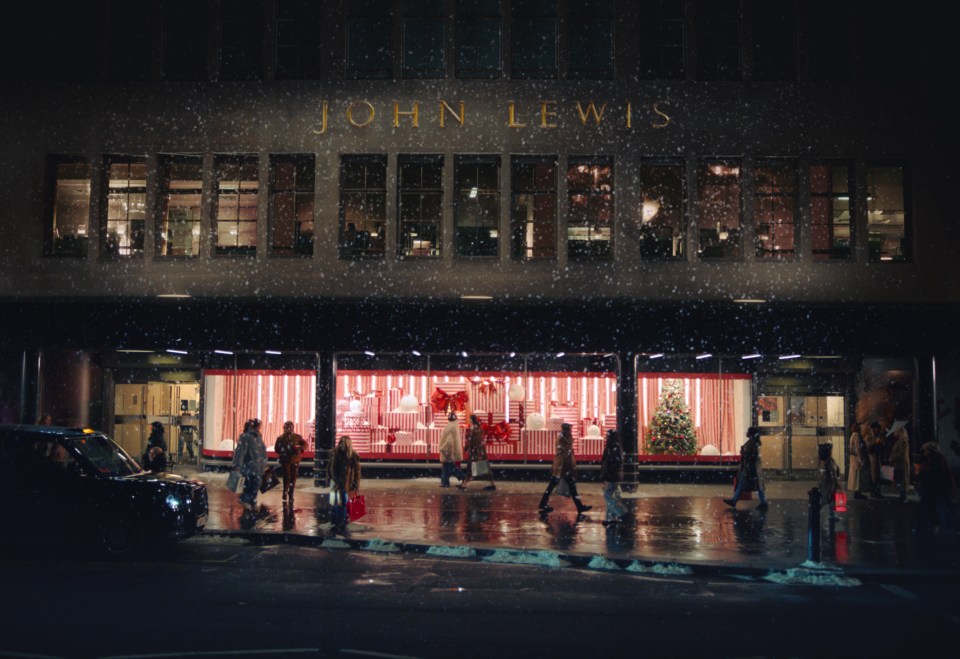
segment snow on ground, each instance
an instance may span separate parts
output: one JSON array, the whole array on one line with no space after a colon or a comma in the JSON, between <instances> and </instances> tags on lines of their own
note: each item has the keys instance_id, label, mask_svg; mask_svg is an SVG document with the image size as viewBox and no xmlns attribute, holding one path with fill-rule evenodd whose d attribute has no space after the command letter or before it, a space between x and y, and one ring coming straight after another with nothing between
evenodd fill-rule
<instances>
[{"instance_id":1,"label":"snow on ground","mask_svg":"<svg viewBox=\"0 0 960 659\"><path fill-rule=\"evenodd\" d=\"M466 546L432 546L426 551L427 555L446 557L463 558L472 558L476 557L476 552L473 548Z\"/></svg>"},{"instance_id":2,"label":"snow on ground","mask_svg":"<svg viewBox=\"0 0 960 659\"><path fill-rule=\"evenodd\" d=\"M548 551L529 552L498 549L490 555L483 558L482 560L488 562L539 565L547 567L566 567L566 561L562 561L557 553Z\"/></svg>"},{"instance_id":3,"label":"snow on ground","mask_svg":"<svg viewBox=\"0 0 960 659\"><path fill-rule=\"evenodd\" d=\"M839 586L848 587L858 586L862 583L857 579L845 576L841 570L827 565L811 561L806 561L797 568L792 568L782 572L771 572L762 578L775 583L798 585Z\"/></svg>"},{"instance_id":4,"label":"snow on ground","mask_svg":"<svg viewBox=\"0 0 960 659\"><path fill-rule=\"evenodd\" d=\"M688 567L675 564L663 564L645 565L637 561L633 561L625 570L637 573L644 573L675 576L682 575L688 575L692 574L692 570Z\"/></svg>"}]
</instances>

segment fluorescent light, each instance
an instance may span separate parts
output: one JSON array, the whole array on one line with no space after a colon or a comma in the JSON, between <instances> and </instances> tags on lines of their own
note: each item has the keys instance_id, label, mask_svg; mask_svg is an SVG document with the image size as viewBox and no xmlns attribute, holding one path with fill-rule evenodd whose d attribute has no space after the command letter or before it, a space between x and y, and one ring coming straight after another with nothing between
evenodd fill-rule
<instances>
[{"instance_id":1,"label":"fluorescent light","mask_svg":"<svg viewBox=\"0 0 960 659\"><path fill-rule=\"evenodd\" d=\"M516 356L516 353L514 352L510 352L508 356L512 358Z\"/></svg>"},{"instance_id":2,"label":"fluorescent light","mask_svg":"<svg viewBox=\"0 0 960 659\"><path fill-rule=\"evenodd\" d=\"M733 300L734 303L743 304L763 304L767 302L767 299L757 298L738 298Z\"/></svg>"},{"instance_id":3,"label":"fluorescent light","mask_svg":"<svg viewBox=\"0 0 960 659\"><path fill-rule=\"evenodd\" d=\"M412 354L416 356L420 356L421 354L420 352L416 350L412 350Z\"/></svg>"},{"instance_id":4,"label":"fluorescent light","mask_svg":"<svg viewBox=\"0 0 960 659\"><path fill-rule=\"evenodd\" d=\"M231 351L223 350L214 350L214 353L224 355L231 355L235 354Z\"/></svg>"},{"instance_id":5,"label":"fluorescent light","mask_svg":"<svg viewBox=\"0 0 960 659\"><path fill-rule=\"evenodd\" d=\"M152 350L134 349L118 349L115 351L122 353L152 353Z\"/></svg>"},{"instance_id":6,"label":"fluorescent light","mask_svg":"<svg viewBox=\"0 0 960 659\"><path fill-rule=\"evenodd\" d=\"M163 294L160 294L156 297L161 298L189 298L192 296L188 294L176 293L167 293Z\"/></svg>"},{"instance_id":7,"label":"fluorescent light","mask_svg":"<svg viewBox=\"0 0 960 659\"><path fill-rule=\"evenodd\" d=\"M375 353L371 351L364 351L364 354L368 356L375 356Z\"/></svg>"},{"instance_id":8,"label":"fluorescent light","mask_svg":"<svg viewBox=\"0 0 960 659\"><path fill-rule=\"evenodd\" d=\"M476 198L478 193L478 188L476 187L472 187L469 193L469 197L472 199L472 198Z\"/></svg>"},{"instance_id":9,"label":"fluorescent light","mask_svg":"<svg viewBox=\"0 0 960 659\"><path fill-rule=\"evenodd\" d=\"M493 297L488 295L467 295L465 294L460 296L462 300L493 300Z\"/></svg>"},{"instance_id":10,"label":"fluorescent light","mask_svg":"<svg viewBox=\"0 0 960 659\"><path fill-rule=\"evenodd\" d=\"M265 354L278 355L282 354L282 352L281 351L271 350L264 350Z\"/></svg>"},{"instance_id":11,"label":"fluorescent light","mask_svg":"<svg viewBox=\"0 0 960 659\"><path fill-rule=\"evenodd\" d=\"M167 349L166 352L168 353L185 355L189 353L188 352L183 350L173 349Z\"/></svg>"},{"instance_id":12,"label":"fluorescent light","mask_svg":"<svg viewBox=\"0 0 960 659\"><path fill-rule=\"evenodd\" d=\"M461 354L462 357L466 358L468 357L468 353L466 351L462 351Z\"/></svg>"},{"instance_id":13,"label":"fluorescent light","mask_svg":"<svg viewBox=\"0 0 960 659\"><path fill-rule=\"evenodd\" d=\"M783 355L778 358L781 360L786 360L795 359L801 357L801 355L799 354L791 354L789 355Z\"/></svg>"},{"instance_id":14,"label":"fluorescent light","mask_svg":"<svg viewBox=\"0 0 960 659\"><path fill-rule=\"evenodd\" d=\"M665 353L655 353L648 356L649 359L658 359L663 357Z\"/></svg>"},{"instance_id":15,"label":"fluorescent light","mask_svg":"<svg viewBox=\"0 0 960 659\"><path fill-rule=\"evenodd\" d=\"M563 357L565 354L565 352L558 352L556 355L556 357Z\"/></svg>"},{"instance_id":16,"label":"fluorescent light","mask_svg":"<svg viewBox=\"0 0 960 659\"><path fill-rule=\"evenodd\" d=\"M712 354L708 353L703 353L705 354L697 355L696 358L698 360L706 359L712 357Z\"/></svg>"},{"instance_id":17,"label":"fluorescent light","mask_svg":"<svg viewBox=\"0 0 960 659\"><path fill-rule=\"evenodd\" d=\"M740 359L745 360L756 359L761 357L761 354L757 353L752 353L754 354L743 355Z\"/></svg>"}]
</instances>

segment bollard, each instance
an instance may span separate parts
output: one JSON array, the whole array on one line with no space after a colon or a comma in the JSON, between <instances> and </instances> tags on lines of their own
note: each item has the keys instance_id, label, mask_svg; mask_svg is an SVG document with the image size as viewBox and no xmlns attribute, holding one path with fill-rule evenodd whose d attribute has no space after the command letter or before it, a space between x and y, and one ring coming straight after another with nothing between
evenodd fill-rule
<instances>
[{"instance_id":1,"label":"bollard","mask_svg":"<svg viewBox=\"0 0 960 659\"><path fill-rule=\"evenodd\" d=\"M808 506L808 561L820 562L821 554L821 524L820 519L821 497L821 493L819 489L815 487L808 492L809 497Z\"/></svg>"}]
</instances>

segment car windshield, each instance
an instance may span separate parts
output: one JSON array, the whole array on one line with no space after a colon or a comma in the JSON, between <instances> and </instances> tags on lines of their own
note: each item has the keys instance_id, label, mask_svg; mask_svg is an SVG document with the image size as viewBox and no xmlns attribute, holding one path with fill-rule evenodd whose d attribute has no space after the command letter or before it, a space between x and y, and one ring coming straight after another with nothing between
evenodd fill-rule
<instances>
[{"instance_id":1,"label":"car windshield","mask_svg":"<svg viewBox=\"0 0 960 659\"><path fill-rule=\"evenodd\" d=\"M93 468L100 473L115 476L125 476L138 473L142 470L140 466L116 444L103 435L87 435L69 440L71 445L81 454L82 454Z\"/></svg>"}]
</instances>

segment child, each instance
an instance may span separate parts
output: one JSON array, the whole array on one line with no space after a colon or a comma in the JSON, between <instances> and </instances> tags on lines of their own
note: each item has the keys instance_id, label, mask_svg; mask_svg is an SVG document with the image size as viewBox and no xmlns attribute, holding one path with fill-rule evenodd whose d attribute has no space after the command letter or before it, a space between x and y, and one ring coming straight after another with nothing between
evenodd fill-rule
<instances>
[{"instance_id":1,"label":"child","mask_svg":"<svg viewBox=\"0 0 960 659\"><path fill-rule=\"evenodd\" d=\"M818 455L819 463L818 467L819 487L821 494L821 505L829 504L830 508L830 519L837 519L836 512L836 504L835 495L838 489L840 469L832 456L832 444L826 443L818 445Z\"/></svg>"}]
</instances>

